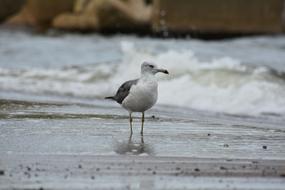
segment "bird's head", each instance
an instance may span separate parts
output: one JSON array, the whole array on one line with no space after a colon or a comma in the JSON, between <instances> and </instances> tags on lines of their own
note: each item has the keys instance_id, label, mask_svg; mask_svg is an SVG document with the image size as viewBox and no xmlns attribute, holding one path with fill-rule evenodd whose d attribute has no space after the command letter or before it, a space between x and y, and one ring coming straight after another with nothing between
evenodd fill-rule
<instances>
[{"instance_id":1,"label":"bird's head","mask_svg":"<svg viewBox=\"0 0 285 190\"><path fill-rule=\"evenodd\" d=\"M151 74L155 75L156 73L161 72L165 74L169 74L169 72L167 70L159 68L154 64L149 62L143 62L141 66L141 74Z\"/></svg>"}]
</instances>

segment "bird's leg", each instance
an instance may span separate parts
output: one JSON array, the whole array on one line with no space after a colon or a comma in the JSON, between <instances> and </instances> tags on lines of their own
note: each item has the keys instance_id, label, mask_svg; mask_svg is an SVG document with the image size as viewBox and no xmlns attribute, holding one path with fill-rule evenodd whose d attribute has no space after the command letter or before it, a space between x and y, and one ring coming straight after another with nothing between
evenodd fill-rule
<instances>
[{"instance_id":1,"label":"bird's leg","mask_svg":"<svg viewBox=\"0 0 285 190\"><path fill-rule=\"evenodd\" d=\"M141 131L141 135L143 135L143 131L144 123L144 112L142 112L142 118Z\"/></svg>"},{"instance_id":2,"label":"bird's leg","mask_svg":"<svg viewBox=\"0 0 285 190\"><path fill-rule=\"evenodd\" d=\"M130 145L132 142L132 132L129 137L128 145Z\"/></svg>"},{"instance_id":3,"label":"bird's leg","mask_svg":"<svg viewBox=\"0 0 285 190\"><path fill-rule=\"evenodd\" d=\"M130 129L130 135L131 137L133 133L132 126L132 121L133 121L131 112L130 111L129 115Z\"/></svg>"},{"instance_id":4,"label":"bird's leg","mask_svg":"<svg viewBox=\"0 0 285 190\"><path fill-rule=\"evenodd\" d=\"M144 137L145 136L141 135L141 144L143 147L144 143Z\"/></svg>"}]
</instances>

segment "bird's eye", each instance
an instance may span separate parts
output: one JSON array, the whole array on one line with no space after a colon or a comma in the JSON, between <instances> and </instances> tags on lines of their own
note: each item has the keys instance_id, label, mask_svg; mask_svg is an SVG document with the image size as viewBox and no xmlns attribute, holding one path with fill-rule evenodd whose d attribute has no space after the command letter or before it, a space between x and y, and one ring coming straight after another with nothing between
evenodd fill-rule
<instances>
[{"instance_id":1,"label":"bird's eye","mask_svg":"<svg viewBox=\"0 0 285 190\"><path fill-rule=\"evenodd\" d=\"M154 66L153 65L149 65L150 68L154 68Z\"/></svg>"}]
</instances>

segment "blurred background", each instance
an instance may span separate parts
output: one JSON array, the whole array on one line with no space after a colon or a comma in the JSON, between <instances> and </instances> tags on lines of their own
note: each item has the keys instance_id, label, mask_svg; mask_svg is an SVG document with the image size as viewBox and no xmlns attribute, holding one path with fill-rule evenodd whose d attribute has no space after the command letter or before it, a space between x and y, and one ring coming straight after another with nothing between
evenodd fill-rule
<instances>
[{"instance_id":1,"label":"blurred background","mask_svg":"<svg viewBox=\"0 0 285 190\"><path fill-rule=\"evenodd\" d=\"M51 28L70 30L85 31L134 32L161 33L164 37L171 33L175 34L182 33L192 36L196 33L211 34L220 34L221 37L227 34L249 34L272 33L282 33L284 30L284 0L273 0L269 1L263 0L252 0L248 1L244 0L180 0L176 1L166 0L62 0L58 1L54 0L44 0L40 1L34 0L1 0L0 17L1 21L9 25L23 25L35 27L39 30L45 30Z\"/></svg>"},{"instance_id":2,"label":"blurred background","mask_svg":"<svg viewBox=\"0 0 285 190\"><path fill-rule=\"evenodd\" d=\"M285 0L279 0L129 0L0 0L0 98L7 99L37 99L70 98L91 103L113 93L123 81L139 76L140 63L145 60L154 62L170 71L170 76L158 76L160 82L158 103L168 105L189 107L195 109L235 114L252 115L272 115L280 117L285 116L285 51L285 39L284 35L285 25Z\"/></svg>"}]
</instances>

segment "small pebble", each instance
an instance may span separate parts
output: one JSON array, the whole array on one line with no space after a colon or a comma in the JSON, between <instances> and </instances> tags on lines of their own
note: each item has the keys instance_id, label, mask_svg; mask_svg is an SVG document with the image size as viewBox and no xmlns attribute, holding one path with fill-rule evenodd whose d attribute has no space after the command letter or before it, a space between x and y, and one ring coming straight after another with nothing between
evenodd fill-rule
<instances>
[{"instance_id":1,"label":"small pebble","mask_svg":"<svg viewBox=\"0 0 285 190\"><path fill-rule=\"evenodd\" d=\"M5 175L5 171L4 170L0 170L0 175Z\"/></svg>"},{"instance_id":2,"label":"small pebble","mask_svg":"<svg viewBox=\"0 0 285 190\"><path fill-rule=\"evenodd\" d=\"M211 136L210 132L209 134L206 135Z\"/></svg>"},{"instance_id":3,"label":"small pebble","mask_svg":"<svg viewBox=\"0 0 285 190\"><path fill-rule=\"evenodd\" d=\"M79 163L78 168L81 169L82 167L81 163L80 165Z\"/></svg>"},{"instance_id":4,"label":"small pebble","mask_svg":"<svg viewBox=\"0 0 285 190\"><path fill-rule=\"evenodd\" d=\"M228 144L224 144L224 147L229 147L229 145Z\"/></svg>"},{"instance_id":5,"label":"small pebble","mask_svg":"<svg viewBox=\"0 0 285 190\"><path fill-rule=\"evenodd\" d=\"M222 170L226 170L228 169L222 166L219 168Z\"/></svg>"},{"instance_id":6,"label":"small pebble","mask_svg":"<svg viewBox=\"0 0 285 190\"><path fill-rule=\"evenodd\" d=\"M265 145L262 146L263 149L267 149L267 146Z\"/></svg>"},{"instance_id":7,"label":"small pebble","mask_svg":"<svg viewBox=\"0 0 285 190\"><path fill-rule=\"evenodd\" d=\"M198 168L193 169L197 172L199 172L201 170Z\"/></svg>"}]
</instances>

